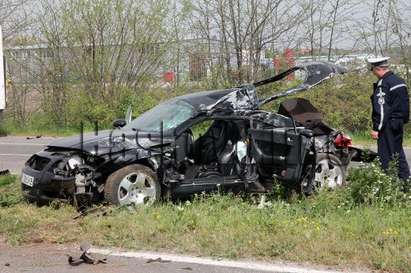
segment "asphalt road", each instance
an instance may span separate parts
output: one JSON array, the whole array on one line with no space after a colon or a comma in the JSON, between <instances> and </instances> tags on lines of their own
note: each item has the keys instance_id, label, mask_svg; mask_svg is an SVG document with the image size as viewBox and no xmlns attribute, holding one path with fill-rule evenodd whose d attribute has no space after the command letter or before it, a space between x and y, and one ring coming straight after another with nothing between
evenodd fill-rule
<instances>
[{"instance_id":1,"label":"asphalt road","mask_svg":"<svg viewBox=\"0 0 411 273\"><path fill-rule=\"evenodd\" d=\"M48 137L34 138L30 137L10 136L5 137L0 137L0 170L9 169L13 173L19 173L23 167L28 158L33 154L42 150L45 146L56 138Z\"/></svg>"},{"instance_id":2,"label":"asphalt road","mask_svg":"<svg viewBox=\"0 0 411 273\"><path fill-rule=\"evenodd\" d=\"M137 252L122 252L115 255L95 254L90 254L95 258L99 259L106 258L107 260L106 264L97 264L95 265L82 263L76 266L69 265L68 260L68 255L78 259L81 253L77 246L69 245L62 245L41 243L14 247L9 246L0 237L0 273L63 273L67 272L74 273L115 273L182 273L186 272L201 273L261 273L265 272L278 273L330 273L353 272L367 272L362 270L342 268L334 269L328 267L320 266L289 264L280 262L272 263L267 263L251 261L233 261L173 255L150 253L134 257Z\"/></svg>"},{"instance_id":3,"label":"asphalt road","mask_svg":"<svg viewBox=\"0 0 411 273\"><path fill-rule=\"evenodd\" d=\"M262 271L250 271L246 269L231 268L211 266L183 263L177 263L169 261L153 262L143 259L119 257L107 257L107 264L102 264L92 265L83 263L77 266L70 266L68 263L68 255L78 258L81 251L75 251L73 247L69 247L54 245L45 245L32 245L21 247L5 247L0 254L0 273L54 273L58 272L83 273L144 273L173 273L194 272L215 273L219 272L224 273L256 273ZM104 256L93 255L97 258L103 258Z\"/></svg>"}]
</instances>

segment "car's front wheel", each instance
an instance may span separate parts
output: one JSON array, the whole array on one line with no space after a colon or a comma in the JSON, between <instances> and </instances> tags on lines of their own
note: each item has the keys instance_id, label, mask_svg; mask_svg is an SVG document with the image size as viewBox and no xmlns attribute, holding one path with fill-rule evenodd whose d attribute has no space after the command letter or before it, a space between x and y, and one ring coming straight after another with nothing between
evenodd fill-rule
<instances>
[{"instance_id":1,"label":"car's front wheel","mask_svg":"<svg viewBox=\"0 0 411 273\"><path fill-rule=\"evenodd\" d=\"M133 164L120 169L110 175L107 180L105 185L104 194L105 200L112 204L121 206L125 205L151 205L160 199L161 195L161 189L156 174L149 168L143 165L137 164Z\"/></svg>"}]
</instances>

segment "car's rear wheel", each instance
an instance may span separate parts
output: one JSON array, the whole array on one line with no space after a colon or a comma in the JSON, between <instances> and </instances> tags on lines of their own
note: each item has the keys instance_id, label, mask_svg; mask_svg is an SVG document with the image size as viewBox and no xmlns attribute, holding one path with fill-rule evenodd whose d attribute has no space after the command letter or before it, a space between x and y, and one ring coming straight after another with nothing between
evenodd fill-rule
<instances>
[{"instance_id":1,"label":"car's rear wheel","mask_svg":"<svg viewBox=\"0 0 411 273\"><path fill-rule=\"evenodd\" d=\"M340 159L336 156L332 154L320 153L317 156L315 171L314 184L316 189L325 188L334 189L345 185L346 175L346 169Z\"/></svg>"},{"instance_id":2,"label":"car's rear wheel","mask_svg":"<svg viewBox=\"0 0 411 273\"><path fill-rule=\"evenodd\" d=\"M161 195L161 189L156 174L149 168L143 165L137 164L130 165L118 170L109 176L106 182L105 187L104 194L106 201L112 204L121 206L126 205L151 205L160 199Z\"/></svg>"}]
</instances>

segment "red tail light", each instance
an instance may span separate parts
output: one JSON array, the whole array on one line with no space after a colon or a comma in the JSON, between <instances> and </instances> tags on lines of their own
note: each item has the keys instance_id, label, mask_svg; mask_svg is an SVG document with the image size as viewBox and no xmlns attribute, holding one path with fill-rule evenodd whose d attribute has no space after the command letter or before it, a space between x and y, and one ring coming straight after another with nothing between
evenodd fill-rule
<instances>
[{"instance_id":1,"label":"red tail light","mask_svg":"<svg viewBox=\"0 0 411 273\"><path fill-rule=\"evenodd\" d=\"M343 148L351 147L352 145L352 139L348 136L341 133L339 134L338 134L334 140L334 144L338 147Z\"/></svg>"}]
</instances>

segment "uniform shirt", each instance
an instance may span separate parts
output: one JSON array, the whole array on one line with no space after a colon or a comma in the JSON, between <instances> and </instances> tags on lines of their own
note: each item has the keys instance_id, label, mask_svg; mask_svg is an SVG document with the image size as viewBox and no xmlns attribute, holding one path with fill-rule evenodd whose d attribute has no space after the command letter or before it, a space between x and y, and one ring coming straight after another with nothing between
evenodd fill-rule
<instances>
[{"instance_id":1,"label":"uniform shirt","mask_svg":"<svg viewBox=\"0 0 411 273\"><path fill-rule=\"evenodd\" d=\"M405 124L409 121L409 96L407 87L403 80L390 71L389 71L380 79L374 84L374 91L371 97L372 105L372 122L374 131L380 131L384 129L389 120L394 119L402 119Z\"/></svg>"}]
</instances>

